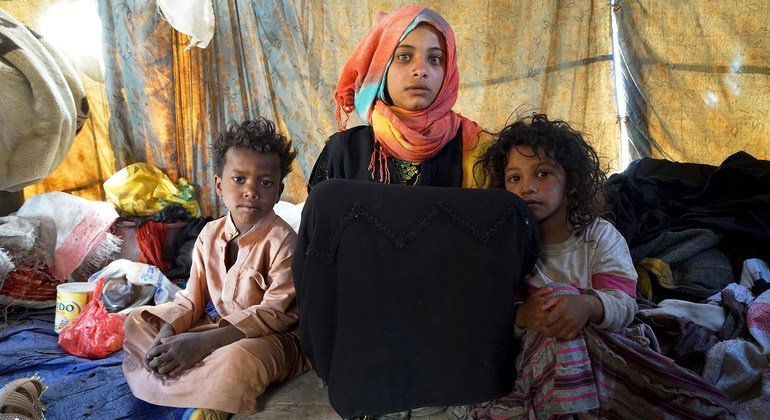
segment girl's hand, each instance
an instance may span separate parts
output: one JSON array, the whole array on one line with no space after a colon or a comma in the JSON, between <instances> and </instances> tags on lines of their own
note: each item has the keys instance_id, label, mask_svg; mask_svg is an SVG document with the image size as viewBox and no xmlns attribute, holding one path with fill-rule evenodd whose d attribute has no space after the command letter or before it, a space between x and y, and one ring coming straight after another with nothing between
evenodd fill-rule
<instances>
[{"instance_id":1,"label":"girl's hand","mask_svg":"<svg viewBox=\"0 0 770 420\"><path fill-rule=\"evenodd\" d=\"M168 323L164 323L157 334L155 338L148 348L148 350L145 356L142 361L143 366L148 372L153 373L157 373L154 367L150 366L150 363L155 356L156 352L154 351L159 344L161 344L161 340L173 336L175 333L173 327Z\"/></svg>"},{"instance_id":2,"label":"girl's hand","mask_svg":"<svg viewBox=\"0 0 770 420\"><path fill-rule=\"evenodd\" d=\"M537 289L529 296L525 302L517 307L515 322L519 328L531 329L542 332L543 328L541 323L546 320L548 313L542 309L548 296L554 290L548 287L543 287Z\"/></svg>"},{"instance_id":3,"label":"girl's hand","mask_svg":"<svg viewBox=\"0 0 770 420\"><path fill-rule=\"evenodd\" d=\"M594 295L562 295L556 296L546 299L542 309L548 313L545 320L541 322L542 327L542 331L546 336L564 339L572 339L582 330L589 321L599 322L604 318L603 306L600 300Z\"/></svg>"}]
</instances>

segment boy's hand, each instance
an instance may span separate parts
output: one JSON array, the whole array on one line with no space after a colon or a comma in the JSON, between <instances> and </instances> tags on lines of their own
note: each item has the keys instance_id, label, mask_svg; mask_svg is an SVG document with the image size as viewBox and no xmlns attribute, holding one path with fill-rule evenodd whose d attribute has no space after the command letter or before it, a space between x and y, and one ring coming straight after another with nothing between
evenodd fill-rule
<instances>
[{"instance_id":1,"label":"boy's hand","mask_svg":"<svg viewBox=\"0 0 770 420\"><path fill-rule=\"evenodd\" d=\"M243 333L234 326L230 325L225 327L201 332L188 332L165 338L152 350L147 352L150 359L149 366L161 377L176 377L200 362L215 350L246 337Z\"/></svg>"},{"instance_id":2,"label":"boy's hand","mask_svg":"<svg viewBox=\"0 0 770 420\"><path fill-rule=\"evenodd\" d=\"M147 353L150 358L149 365L158 376L168 377L172 377L182 373L202 360L213 351L205 339L205 334L188 332L165 338L160 343L154 350Z\"/></svg>"},{"instance_id":3,"label":"boy's hand","mask_svg":"<svg viewBox=\"0 0 770 420\"><path fill-rule=\"evenodd\" d=\"M548 313L542 309L548 297L553 290L548 287L543 287L537 289L529 296L525 302L517 307L515 321L516 325L520 328L530 329L543 332L542 322L546 320Z\"/></svg>"},{"instance_id":4,"label":"boy's hand","mask_svg":"<svg viewBox=\"0 0 770 420\"><path fill-rule=\"evenodd\" d=\"M169 323L164 323L157 334L155 338L148 348L148 350L145 356L142 361L143 366L148 372L152 373L156 373L156 369L149 364L155 356L156 352L155 351L156 347L161 344L161 340L173 336L175 333L173 327Z\"/></svg>"},{"instance_id":5,"label":"boy's hand","mask_svg":"<svg viewBox=\"0 0 770 420\"><path fill-rule=\"evenodd\" d=\"M548 313L545 319L541 321L542 331L547 337L554 337L562 339L572 339L582 330L589 321L599 322L604 318L603 306L600 300L595 296L583 294L584 295L562 295L551 297L546 299L542 309Z\"/></svg>"}]
</instances>

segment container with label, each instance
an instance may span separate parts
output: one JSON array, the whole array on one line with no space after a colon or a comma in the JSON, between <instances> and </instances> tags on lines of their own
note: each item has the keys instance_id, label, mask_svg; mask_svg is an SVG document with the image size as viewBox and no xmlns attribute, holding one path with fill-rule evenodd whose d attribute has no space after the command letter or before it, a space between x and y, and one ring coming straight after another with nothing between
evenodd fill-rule
<instances>
[{"instance_id":1,"label":"container with label","mask_svg":"<svg viewBox=\"0 0 770 420\"><path fill-rule=\"evenodd\" d=\"M95 287L95 283L83 282L75 282L71 283L64 283L57 286L57 293L54 331L59 334L63 328L74 320L77 315L84 309L86 304L91 300Z\"/></svg>"}]
</instances>

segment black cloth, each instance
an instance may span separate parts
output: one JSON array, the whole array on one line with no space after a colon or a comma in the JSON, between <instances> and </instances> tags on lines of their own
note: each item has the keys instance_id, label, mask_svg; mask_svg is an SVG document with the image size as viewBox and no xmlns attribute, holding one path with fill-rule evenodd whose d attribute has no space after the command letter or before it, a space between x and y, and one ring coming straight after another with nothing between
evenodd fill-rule
<instances>
[{"instance_id":1,"label":"black cloth","mask_svg":"<svg viewBox=\"0 0 770 420\"><path fill-rule=\"evenodd\" d=\"M328 179L337 178L365 181L380 180L379 166L375 164L374 179L369 167L374 149L374 134L371 126L365 125L355 127L336 133L330 137L315 164L309 179L308 192L318 183ZM435 156L419 165L419 178L416 185L430 186L460 187L462 183L462 136L460 127L454 138L438 152ZM392 158L388 158L387 162L392 184L401 184L402 180L395 167Z\"/></svg>"},{"instance_id":2,"label":"black cloth","mask_svg":"<svg viewBox=\"0 0 770 420\"><path fill-rule=\"evenodd\" d=\"M615 216L616 226L628 243L636 263L646 256L635 253L635 249L650 242L663 233L669 231L673 232L696 228L712 230L720 237L718 248L728 256L735 278L739 278L744 260L750 258L770 259L770 247L759 245L770 243L770 161L757 159L744 152L739 152L729 156L719 167L690 163L681 163L649 158L634 161L623 173L611 175L606 185L607 200Z\"/></svg>"},{"instance_id":3,"label":"black cloth","mask_svg":"<svg viewBox=\"0 0 770 420\"><path fill-rule=\"evenodd\" d=\"M172 267L164 273L171 281L177 280L176 285L184 287L189 277L192 264L192 254L195 242L200 233L207 223L213 219L210 217L202 217L188 222L175 236L173 245L164 251L164 259L170 262Z\"/></svg>"},{"instance_id":4,"label":"black cloth","mask_svg":"<svg viewBox=\"0 0 770 420\"><path fill-rule=\"evenodd\" d=\"M492 400L510 392L515 352L513 346L514 294L524 275L530 271L539 253L537 223L522 200L508 191L390 185L358 181L333 179L317 184L305 202L292 267L300 311L300 334L303 351L328 387L330 403L342 417L380 414L427 406L447 406Z\"/></svg>"}]
</instances>

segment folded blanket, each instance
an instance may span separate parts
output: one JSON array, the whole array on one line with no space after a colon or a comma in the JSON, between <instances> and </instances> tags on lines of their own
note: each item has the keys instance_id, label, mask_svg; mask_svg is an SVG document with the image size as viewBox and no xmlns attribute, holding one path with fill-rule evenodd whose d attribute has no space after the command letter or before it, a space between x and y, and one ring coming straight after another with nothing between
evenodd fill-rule
<instances>
[{"instance_id":1,"label":"folded blanket","mask_svg":"<svg viewBox=\"0 0 770 420\"><path fill-rule=\"evenodd\" d=\"M770 291L766 291L756 298L749 307L746 316L750 337L743 339L732 339L718 343L708 352L703 371L703 378L737 401L739 412L744 418L764 418L770 409Z\"/></svg>"},{"instance_id":2,"label":"folded blanket","mask_svg":"<svg viewBox=\"0 0 770 420\"><path fill-rule=\"evenodd\" d=\"M0 7L0 99L0 182L0 190L14 192L47 176L61 163L70 147L76 134L85 122L89 108L84 87L78 73L65 56L57 51L43 38L20 23Z\"/></svg>"}]
</instances>

